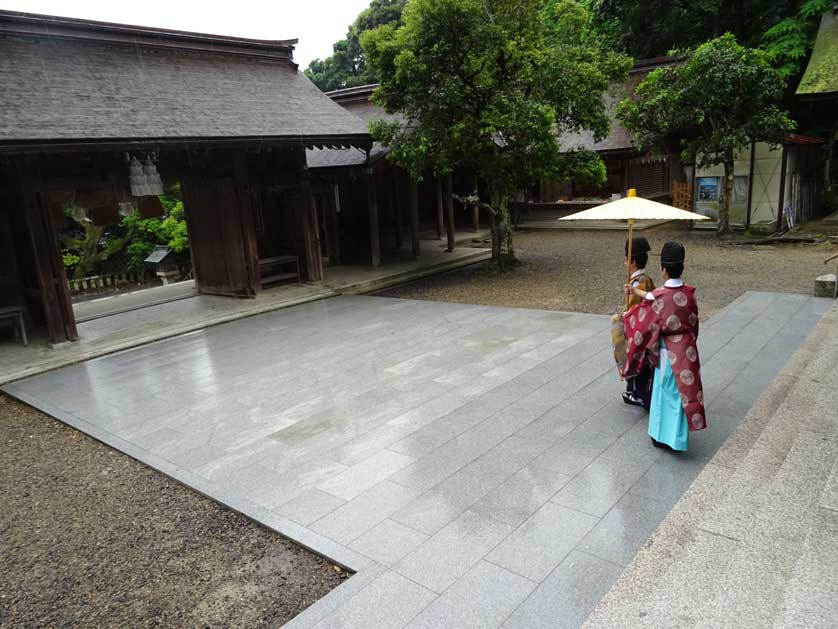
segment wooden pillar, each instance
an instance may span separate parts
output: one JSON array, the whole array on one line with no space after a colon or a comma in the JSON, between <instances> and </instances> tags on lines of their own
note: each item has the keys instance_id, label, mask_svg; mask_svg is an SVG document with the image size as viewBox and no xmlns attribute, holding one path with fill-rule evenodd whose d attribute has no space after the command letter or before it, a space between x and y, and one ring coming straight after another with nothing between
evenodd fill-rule
<instances>
[{"instance_id":1,"label":"wooden pillar","mask_svg":"<svg viewBox=\"0 0 838 629\"><path fill-rule=\"evenodd\" d=\"M779 196L778 205L777 231L782 231L784 227L784 213L785 201L788 154L787 146L783 144L782 149Z\"/></svg>"},{"instance_id":2,"label":"wooden pillar","mask_svg":"<svg viewBox=\"0 0 838 629\"><path fill-rule=\"evenodd\" d=\"M436 207L436 224L437 236L439 240L443 240L444 224L444 215L443 192L443 182L441 178L437 176L435 179Z\"/></svg>"},{"instance_id":3,"label":"wooden pillar","mask_svg":"<svg viewBox=\"0 0 838 629\"><path fill-rule=\"evenodd\" d=\"M381 266L381 250L379 224L379 215L375 171L370 168L366 172L367 191L371 256L371 266L376 267Z\"/></svg>"},{"instance_id":4,"label":"wooden pillar","mask_svg":"<svg viewBox=\"0 0 838 629\"><path fill-rule=\"evenodd\" d=\"M250 296L254 296L261 288L258 267L258 247L255 222L251 205L247 165L247 156L244 150L236 150L233 154L234 179L237 201L237 209L242 238L243 252L245 259L247 281L249 285L245 288Z\"/></svg>"},{"instance_id":5,"label":"wooden pillar","mask_svg":"<svg viewBox=\"0 0 838 629\"><path fill-rule=\"evenodd\" d=\"M340 245L340 224L339 220L340 204L340 189L338 183L333 183L329 188L326 195L328 199L326 206L327 216L327 222L330 226L330 264L337 265L341 264Z\"/></svg>"},{"instance_id":6,"label":"wooden pillar","mask_svg":"<svg viewBox=\"0 0 838 629\"><path fill-rule=\"evenodd\" d=\"M473 189L472 196L476 199L473 205L472 228L474 232L478 232L480 228L479 225L479 210L480 208L478 192L478 180L475 175L473 183Z\"/></svg>"},{"instance_id":7,"label":"wooden pillar","mask_svg":"<svg viewBox=\"0 0 838 629\"><path fill-rule=\"evenodd\" d=\"M317 282L323 280L323 271L320 238L319 233L319 223L316 206L311 185L310 176L306 170L302 176L301 186L302 206L302 222L307 272L307 279L311 282Z\"/></svg>"},{"instance_id":8,"label":"wooden pillar","mask_svg":"<svg viewBox=\"0 0 838 629\"><path fill-rule=\"evenodd\" d=\"M443 197L446 213L447 241L447 252L453 252L455 247L455 230L453 204L453 191L452 176L449 174L445 176L444 183Z\"/></svg>"},{"instance_id":9,"label":"wooden pillar","mask_svg":"<svg viewBox=\"0 0 838 629\"><path fill-rule=\"evenodd\" d=\"M40 289L42 306L50 343L56 343L78 339L77 329L59 245L57 229L52 214L52 209L46 204L46 200L36 192L32 176L35 169L34 161L28 157L18 168L18 185L35 263L35 271Z\"/></svg>"},{"instance_id":10,"label":"wooden pillar","mask_svg":"<svg viewBox=\"0 0 838 629\"><path fill-rule=\"evenodd\" d=\"M393 212L395 233L396 248L400 251L403 245L402 218L402 209L400 191L401 178L399 169L393 168L391 203Z\"/></svg>"},{"instance_id":11,"label":"wooden pillar","mask_svg":"<svg viewBox=\"0 0 838 629\"><path fill-rule=\"evenodd\" d=\"M420 254L419 223L418 202L418 189L417 182L410 174L408 177L408 202L410 226L411 236L412 254L414 258L418 258Z\"/></svg>"},{"instance_id":12,"label":"wooden pillar","mask_svg":"<svg viewBox=\"0 0 838 629\"><path fill-rule=\"evenodd\" d=\"M748 192L746 209L745 230L750 229L752 210L753 184L755 169L755 143L752 139L750 150L749 172L748 181Z\"/></svg>"}]
</instances>

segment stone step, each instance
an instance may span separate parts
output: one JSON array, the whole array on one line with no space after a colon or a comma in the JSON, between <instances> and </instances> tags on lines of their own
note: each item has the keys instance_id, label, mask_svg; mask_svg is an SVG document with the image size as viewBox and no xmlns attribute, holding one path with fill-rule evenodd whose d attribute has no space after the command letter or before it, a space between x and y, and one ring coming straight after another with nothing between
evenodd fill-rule
<instances>
[{"instance_id":1,"label":"stone step","mask_svg":"<svg viewBox=\"0 0 838 629\"><path fill-rule=\"evenodd\" d=\"M806 537L801 554L785 593L782 605L775 619L774 628L794 627L804 627L814 629L835 627L835 594L838 590L838 517L838 511L820 507L812 527Z\"/></svg>"},{"instance_id":2,"label":"stone step","mask_svg":"<svg viewBox=\"0 0 838 629\"><path fill-rule=\"evenodd\" d=\"M707 607L713 610L714 617L711 624L715 626L735 626L738 621L747 617L749 626L770 627L781 611L782 603L798 564L798 560L805 551L804 545L817 520L820 499L833 463L838 452L838 439L834 433L829 435L826 430L804 430L798 433L785 460L763 495L761 503L735 545L734 550L725 570L716 571L711 577L716 585L716 595L712 601L707 601Z\"/></svg>"}]
</instances>

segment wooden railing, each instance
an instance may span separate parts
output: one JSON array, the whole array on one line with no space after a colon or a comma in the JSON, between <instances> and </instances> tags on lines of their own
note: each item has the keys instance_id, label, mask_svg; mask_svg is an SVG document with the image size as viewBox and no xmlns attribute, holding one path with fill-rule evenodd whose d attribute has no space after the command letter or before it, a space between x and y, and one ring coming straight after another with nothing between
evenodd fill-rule
<instances>
[{"instance_id":1,"label":"wooden railing","mask_svg":"<svg viewBox=\"0 0 838 629\"><path fill-rule=\"evenodd\" d=\"M133 283L138 284L144 283L153 279L155 275L149 271L142 271L140 272L131 272L120 274L99 275L86 277L81 279L72 279L68 280L70 292L75 293L106 288L116 287L121 285Z\"/></svg>"}]
</instances>

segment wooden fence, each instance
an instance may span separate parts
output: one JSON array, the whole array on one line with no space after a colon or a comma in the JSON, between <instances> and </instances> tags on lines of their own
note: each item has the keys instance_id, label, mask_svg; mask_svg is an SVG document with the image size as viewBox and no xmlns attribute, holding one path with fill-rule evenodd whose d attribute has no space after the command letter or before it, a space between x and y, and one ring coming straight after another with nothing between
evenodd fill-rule
<instances>
[{"instance_id":1,"label":"wooden fence","mask_svg":"<svg viewBox=\"0 0 838 629\"><path fill-rule=\"evenodd\" d=\"M155 278L154 272L146 271L117 274L90 276L82 279L68 279L70 293L76 293L114 287L127 284L141 284L149 281Z\"/></svg>"}]
</instances>

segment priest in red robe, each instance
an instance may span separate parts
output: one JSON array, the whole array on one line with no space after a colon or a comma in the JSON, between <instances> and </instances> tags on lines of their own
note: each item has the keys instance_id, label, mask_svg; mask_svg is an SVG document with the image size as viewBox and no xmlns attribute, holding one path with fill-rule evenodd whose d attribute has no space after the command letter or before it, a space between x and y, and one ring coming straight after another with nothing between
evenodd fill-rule
<instances>
[{"instance_id":1,"label":"priest in red robe","mask_svg":"<svg viewBox=\"0 0 838 629\"><path fill-rule=\"evenodd\" d=\"M664 280L664 286L649 292L627 284L625 293L640 296L641 302L627 311L624 316L626 335L626 360L622 375L630 377L636 374L647 364L654 369L651 405L649 419L649 434L655 446L685 452L688 448L689 432L705 429L706 422L699 356L696 342L699 329L698 309L695 297L695 288L685 284L681 278L684 269L685 249L679 242L666 242L661 253L661 273Z\"/></svg>"}]
</instances>

